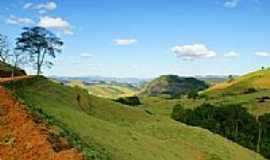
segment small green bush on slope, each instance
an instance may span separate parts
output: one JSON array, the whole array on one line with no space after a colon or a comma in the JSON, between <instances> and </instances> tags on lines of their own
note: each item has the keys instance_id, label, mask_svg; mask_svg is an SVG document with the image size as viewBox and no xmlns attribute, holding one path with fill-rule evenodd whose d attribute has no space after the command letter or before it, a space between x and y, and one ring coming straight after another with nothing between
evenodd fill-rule
<instances>
[{"instance_id":1,"label":"small green bush on slope","mask_svg":"<svg viewBox=\"0 0 270 160\"><path fill-rule=\"evenodd\" d=\"M147 114L143 109L123 106L112 101L87 95L87 93L79 89L66 87L43 78L36 78L29 80L19 81L15 83L16 93L27 105L32 106L53 117L62 123L76 134L84 143L110 153L112 159L119 160L193 160L201 159L204 160L212 160L216 159L223 160L238 160L242 159L249 160L264 160L264 158L257 154L208 131L203 129L190 127L174 121L167 117L156 115ZM81 100L78 101L78 94Z\"/></svg>"},{"instance_id":2,"label":"small green bush on slope","mask_svg":"<svg viewBox=\"0 0 270 160\"><path fill-rule=\"evenodd\" d=\"M136 106L141 105L141 103L138 97L136 96L130 96L128 97L121 97L115 100L117 102L127 105L132 106Z\"/></svg>"}]
</instances>

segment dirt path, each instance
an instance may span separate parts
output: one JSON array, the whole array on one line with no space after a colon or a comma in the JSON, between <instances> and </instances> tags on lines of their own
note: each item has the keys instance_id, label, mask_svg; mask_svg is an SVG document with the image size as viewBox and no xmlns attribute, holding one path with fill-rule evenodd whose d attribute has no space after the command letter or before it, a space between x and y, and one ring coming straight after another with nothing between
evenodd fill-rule
<instances>
[{"instance_id":1,"label":"dirt path","mask_svg":"<svg viewBox=\"0 0 270 160\"><path fill-rule=\"evenodd\" d=\"M0 86L0 160L83 160L82 155L75 150L69 147L64 139L55 138L51 133L52 133L46 124L42 123L36 123L30 114L29 114L24 106L14 100L11 95ZM55 140L55 144L51 142Z\"/></svg>"}]
</instances>

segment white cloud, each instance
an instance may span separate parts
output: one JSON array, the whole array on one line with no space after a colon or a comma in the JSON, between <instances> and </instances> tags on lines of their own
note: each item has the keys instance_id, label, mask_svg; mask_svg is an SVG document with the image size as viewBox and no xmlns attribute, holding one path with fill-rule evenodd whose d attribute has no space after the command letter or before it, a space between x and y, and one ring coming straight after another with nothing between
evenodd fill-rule
<instances>
[{"instance_id":1,"label":"white cloud","mask_svg":"<svg viewBox=\"0 0 270 160\"><path fill-rule=\"evenodd\" d=\"M80 56L83 58L92 58L94 56L88 53L82 53Z\"/></svg>"},{"instance_id":2,"label":"white cloud","mask_svg":"<svg viewBox=\"0 0 270 160\"><path fill-rule=\"evenodd\" d=\"M185 60L192 60L202 58L209 58L214 57L216 56L216 52L207 48L208 47L203 44L192 44L194 45L190 45L176 46L172 48L171 49L171 50L176 56L184 59Z\"/></svg>"},{"instance_id":3,"label":"white cloud","mask_svg":"<svg viewBox=\"0 0 270 160\"><path fill-rule=\"evenodd\" d=\"M224 53L224 57L231 58L236 58L240 56L240 54L236 52L232 51L229 52L225 54Z\"/></svg>"},{"instance_id":4,"label":"white cloud","mask_svg":"<svg viewBox=\"0 0 270 160\"><path fill-rule=\"evenodd\" d=\"M233 8L237 7L240 2L240 0L226 0L224 4L224 7L229 8Z\"/></svg>"},{"instance_id":5,"label":"white cloud","mask_svg":"<svg viewBox=\"0 0 270 160\"><path fill-rule=\"evenodd\" d=\"M117 45L124 45L122 46L126 45L130 45L135 43L138 41L136 39L132 39L126 38L128 39L118 39L114 40L114 43Z\"/></svg>"},{"instance_id":6,"label":"white cloud","mask_svg":"<svg viewBox=\"0 0 270 160\"><path fill-rule=\"evenodd\" d=\"M71 27L68 21L65 20L60 17L55 17L43 16L45 17L41 17L39 21L38 26L40 26L46 28L51 28L61 30L65 33L63 34L69 35L73 35L73 32L71 31Z\"/></svg>"},{"instance_id":7,"label":"white cloud","mask_svg":"<svg viewBox=\"0 0 270 160\"><path fill-rule=\"evenodd\" d=\"M36 4L31 3L27 3L22 7L25 9L29 9L44 10L53 10L57 8L57 4L56 3L51 1L51 2Z\"/></svg>"},{"instance_id":8,"label":"white cloud","mask_svg":"<svg viewBox=\"0 0 270 160\"><path fill-rule=\"evenodd\" d=\"M32 7L33 5L33 3L26 3L23 7L24 9L28 9Z\"/></svg>"},{"instance_id":9,"label":"white cloud","mask_svg":"<svg viewBox=\"0 0 270 160\"><path fill-rule=\"evenodd\" d=\"M255 55L261 57L270 57L270 52L256 52Z\"/></svg>"},{"instance_id":10,"label":"white cloud","mask_svg":"<svg viewBox=\"0 0 270 160\"><path fill-rule=\"evenodd\" d=\"M34 24L34 21L32 19L28 18L23 18L17 17L13 15L11 15L7 18L6 19L6 23L8 24L23 25L29 25Z\"/></svg>"}]
</instances>

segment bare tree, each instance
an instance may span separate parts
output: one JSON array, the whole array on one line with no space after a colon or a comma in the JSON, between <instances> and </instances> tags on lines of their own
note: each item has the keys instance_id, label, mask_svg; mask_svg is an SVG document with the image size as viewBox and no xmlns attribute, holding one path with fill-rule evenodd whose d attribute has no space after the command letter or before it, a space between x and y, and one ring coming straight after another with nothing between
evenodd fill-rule
<instances>
[{"instance_id":1,"label":"bare tree","mask_svg":"<svg viewBox=\"0 0 270 160\"><path fill-rule=\"evenodd\" d=\"M0 34L0 61L5 62L3 63L7 63L8 59L11 55L10 54L10 48L7 36Z\"/></svg>"},{"instance_id":2,"label":"bare tree","mask_svg":"<svg viewBox=\"0 0 270 160\"><path fill-rule=\"evenodd\" d=\"M11 77L13 80L16 72L16 71L20 70L20 67L24 66L28 63L26 55L22 52L19 51L15 49L13 49L12 52L10 59L10 62L12 66L12 70Z\"/></svg>"}]
</instances>

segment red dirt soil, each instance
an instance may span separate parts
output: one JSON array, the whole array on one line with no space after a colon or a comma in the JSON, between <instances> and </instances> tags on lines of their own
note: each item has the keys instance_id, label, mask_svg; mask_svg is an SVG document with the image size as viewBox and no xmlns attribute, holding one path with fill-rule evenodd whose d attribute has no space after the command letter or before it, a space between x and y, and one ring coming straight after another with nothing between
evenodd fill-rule
<instances>
[{"instance_id":1,"label":"red dirt soil","mask_svg":"<svg viewBox=\"0 0 270 160\"><path fill-rule=\"evenodd\" d=\"M63 138L58 141L63 147L56 151L54 145L51 141L50 133L52 133L51 128L47 124L43 123L37 123L26 108L12 97L10 93L5 90L0 86L0 160L84 160L83 156L76 150L69 147L64 146L68 146L67 141Z\"/></svg>"}]
</instances>

